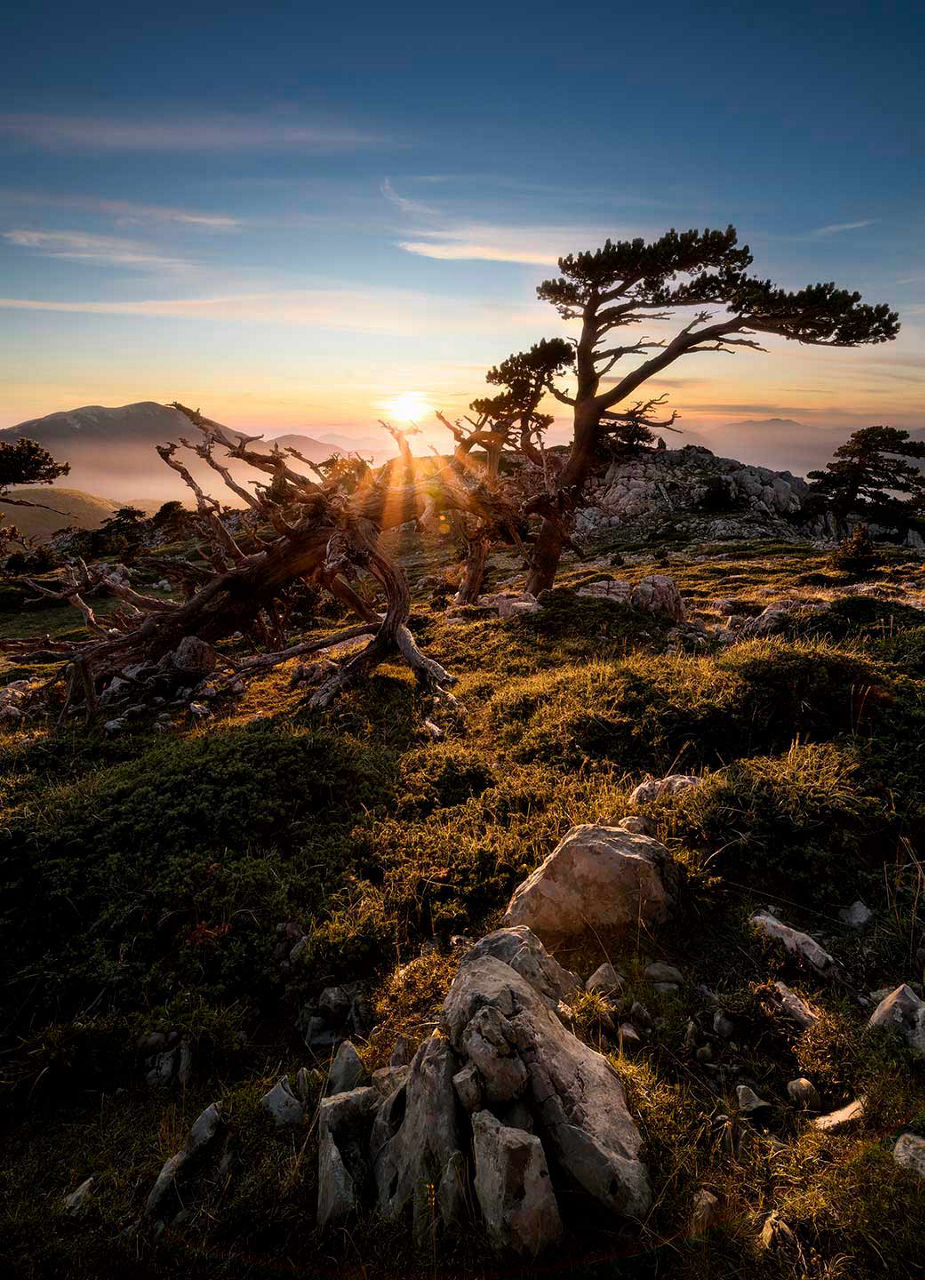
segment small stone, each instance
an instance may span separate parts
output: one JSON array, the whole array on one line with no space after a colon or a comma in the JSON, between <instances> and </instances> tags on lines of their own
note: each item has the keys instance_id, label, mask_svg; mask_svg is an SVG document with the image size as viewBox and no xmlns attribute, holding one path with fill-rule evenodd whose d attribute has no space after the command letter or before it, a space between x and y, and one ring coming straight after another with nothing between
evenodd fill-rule
<instances>
[{"instance_id":1,"label":"small stone","mask_svg":"<svg viewBox=\"0 0 925 1280\"><path fill-rule=\"evenodd\" d=\"M318 1003L319 1010L332 1025L342 1025L349 1015L352 1002L351 993L343 986L333 986L324 989L321 993Z\"/></svg>"},{"instance_id":2,"label":"small stone","mask_svg":"<svg viewBox=\"0 0 925 1280\"><path fill-rule=\"evenodd\" d=\"M914 1052L919 1055L925 1055L925 1004L907 984L903 984L882 998L870 1018L868 1025L872 1028L897 1029L905 1036Z\"/></svg>"},{"instance_id":3,"label":"small stone","mask_svg":"<svg viewBox=\"0 0 925 1280\"><path fill-rule=\"evenodd\" d=\"M761 1098L747 1085L739 1085L736 1089L737 1102L740 1112L747 1114L752 1114L769 1108L771 1104Z\"/></svg>"},{"instance_id":4,"label":"small stone","mask_svg":"<svg viewBox=\"0 0 925 1280\"><path fill-rule=\"evenodd\" d=\"M590 975L585 984L585 989L590 992L599 991L609 992L614 991L620 992L622 985L622 978L610 962L601 965Z\"/></svg>"},{"instance_id":5,"label":"small stone","mask_svg":"<svg viewBox=\"0 0 925 1280\"><path fill-rule=\"evenodd\" d=\"M787 1085L787 1092L790 1099L805 1109L818 1111L821 1105L821 1101L818 1091L811 1081L803 1077L790 1080Z\"/></svg>"},{"instance_id":6,"label":"small stone","mask_svg":"<svg viewBox=\"0 0 925 1280\"><path fill-rule=\"evenodd\" d=\"M334 1057L329 1074L327 1093L331 1095L350 1091L365 1083L367 1072L352 1042L348 1039L341 1043Z\"/></svg>"},{"instance_id":7,"label":"small stone","mask_svg":"<svg viewBox=\"0 0 925 1280\"><path fill-rule=\"evenodd\" d=\"M782 1012L793 1021L805 1030L816 1023L819 1016L806 1002L782 982L778 981L773 984L780 1002Z\"/></svg>"},{"instance_id":8,"label":"small stone","mask_svg":"<svg viewBox=\"0 0 925 1280\"><path fill-rule=\"evenodd\" d=\"M471 1113L480 1110L483 1105L483 1093L478 1070L474 1065L469 1064L453 1076L453 1083L458 1099L465 1110Z\"/></svg>"},{"instance_id":9,"label":"small stone","mask_svg":"<svg viewBox=\"0 0 925 1280\"><path fill-rule=\"evenodd\" d=\"M644 817L640 815L628 815L620 820L617 825L621 828L635 834L648 836L652 835L652 824Z\"/></svg>"},{"instance_id":10,"label":"small stone","mask_svg":"<svg viewBox=\"0 0 925 1280\"><path fill-rule=\"evenodd\" d=\"M95 1178L91 1176L84 1181L72 1192L64 1198L64 1208L67 1213L73 1216L77 1216L85 1209Z\"/></svg>"},{"instance_id":11,"label":"small stone","mask_svg":"<svg viewBox=\"0 0 925 1280\"><path fill-rule=\"evenodd\" d=\"M701 785L702 779L692 775L672 774L660 779L648 777L631 792L629 799L632 804L643 805L648 804L663 795L676 795L695 789Z\"/></svg>"},{"instance_id":12,"label":"small stone","mask_svg":"<svg viewBox=\"0 0 925 1280\"><path fill-rule=\"evenodd\" d=\"M295 1095L290 1086L288 1077L284 1076L260 1100L260 1107L269 1113L278 1128L295 1127L302 1125L305 1119L305 1111L301 1100Z\"/></svg>"},{"instance_id":13,"label":"small stone","mask_svg":"<svg viewBox=\"0 0 925 1280\"><path fill-rule=\"evenodd\" d=\"M627 1056L632 1056L642 1047L642 1039L639 1033L631 1023L626 1022L619 1025L618 1032L618 1042L621 1052Z\"/></svg>"},{"instance_id":14,"label":"small stone","mask_svg":"<svg viewBox=\"0 0 925 1280\"><path fill-rule=\"evenodd\" d=\"M372 1074L372 1085L382 1097L388 1097L404 1083L409 1073L409 1066L386 1066L375 1070Z\"/></svg>"},{"instance_id":15,"label":"small stone","mask_svg":"<svg viewBox=\"0 0 925 1280\"><path fill-rule=\"evenodd\" d=\"M653 984L653 989L655 993L664 996L677 996L681 990L678 984L669 982L657 982Z\"/></svg>"},{"instance_id":16,"label":"small stone","mask_svg":"<svg viewBox=\"0 0 925 1280\"><path fill-rule=\"evenodd\" d=\"M809 935L791 928L767 913L758 913L752 917L751 924L763 937L780 943L788 954L820 975L828 973L834 966L834 959Z\"/></svg>"},{"instance_id":17,"label":"small stone","mask_svg":"<svg viewBox=\"0 0 925 1280\"><path fill-rule=\"evenodd\" d=\"M645 972L648 979L655 983L681 984L684 980L683 974L675 967L660 960L647 965Z\"/></svg>"},{"instance_id":18,"label":"small stone","mask_svg":"<svg viewBox=\"0 0 925 1280\"><path fill-rule=\"evenodd\" d=\"M632 1021L643 1028L649 1028L652 1024L652 1019L646 1007L638 1001L632 1003L629 1013L629 1016Z\"/></svg>"},{"instance_id":19,"label":"small stone","mask_svg":"<svg viewBox=\"0 0 925 1280\"><path fill-rule=\"evenodd\" d=\"M713 1050L711 1045L707 1043L697 1048L695 1057L701 1062L706 1063L711 1061L713 1057Z\"/></svg>"},{"instance_id":20,"label":"small stone","mask_svg":"<svg viewBox=\"0 0 925 1280\"><path fill-rule=\"evenodd\" d=\"M839 918L851 927L857 929L861 928L869 922L872 917L873 913L861 900L857 900L848 907L839 911Z\"/></svg>"},{"instance_id":21,"label":"small stone","mask_svg":"<svg viewBox=\"0 0 925 1280\"><path fill-rule=\"evenodd\" d=\"M308 1048L316 1051L333 1049L340 1038L334 1030L329 1027L324 1019L318 1016L313 1016L308 1019L306 1026L304 1041Z\"/></svg>"},{"instance_id":22,"label":"small stone","mask_svg":"<svg viewBox=\"0 0 925 1280\"><path fill-rule=\"evenodd\" d=\"M693 1200L690 1222L691 1235L698 1236L703 1235L719 1220L720 1212L720 1202L717 1196L705 1189L701 1189L696 1194Z\"/></svg>"},{"instance_id":23,"label":"small stone","mask_svg":"<svg viewBox=\"0 0 925 1280\"><path fill-rule=\"evenodd\" d=\"M817 1117L812 1122L813 1127L821 1132L837 1133L860 1121L863 1117L865 1109L865 1098L860 1098L831 1113Z\"/></svg>"},{"instance_id":24,"label":"small stone","mask_svg":"<svg viewBox=\"0 0 925 1280\"><path fill-rule=\"evenodd\" d=\"M716 1010L713 1019L713 1029L715 1034L721 1038L726 1039L730 1039L734 1031L734 1025L730 1018L721 1010Z\"/></svg>"},{"instance_id":25,"label":"small stone","mask_svg":"<svg viewBox=\"0 0 925 1280\"><path fill-rule=\"evenodd\" d=\"M913 1171L921 1178L925 1179L925 1138L911 1133L903 1133L894 1145L893 1156L897 1164Z\"/></svg>"},{"instance_id":26,"label":"small stone","mask_svg":"<svg viewBox=\"0 0 925 1280\"><path fill-rule=\"evenodd\" d=\"M212 717L212 712L207 706L200 702L191 702L189 705L189 713L196 719L206 719Z\"/></svg>"}]
</instances>

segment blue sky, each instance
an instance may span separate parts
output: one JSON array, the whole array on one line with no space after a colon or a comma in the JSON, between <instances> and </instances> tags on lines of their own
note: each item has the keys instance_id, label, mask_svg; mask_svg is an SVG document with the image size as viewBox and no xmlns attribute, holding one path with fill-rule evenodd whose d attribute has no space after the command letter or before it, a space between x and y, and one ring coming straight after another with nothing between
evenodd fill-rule
<instances>
[{"instance_id":1,"label":"blue sky","mask_svg":"<svg viewBox=\"0 0 925 1280\"><path fill-rule=\"evenodd\" d=\"M534 293L559 253L596 246L605 236L657 234L669 227L735 224L756 255L755 269L789 286L831 278L901 310L904 334L889 347L849 353L773 347L767 356L697 357L663 386L691 423L778 414L820 425L880 420L924 426L922 340L925 321L922 5L781 3L760 12L673 1L657 7L622 4L365 5L99 4L91 9L39 2L6 22L0 65L0 425L80 404L183 398L238 426L368 433L397 397L456 410L480 390L484 369L514 349L563 329Z\"/></svg>"}]
</instances>

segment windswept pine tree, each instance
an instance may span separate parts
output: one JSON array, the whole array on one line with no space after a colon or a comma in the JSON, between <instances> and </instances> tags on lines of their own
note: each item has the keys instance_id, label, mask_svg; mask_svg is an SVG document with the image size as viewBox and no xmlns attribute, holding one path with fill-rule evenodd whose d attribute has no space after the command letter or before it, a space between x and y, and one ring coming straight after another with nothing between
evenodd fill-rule
<instances>
[{"instance_id":1,"label":"windswept pine tree","mask_svg":"<svg viewBox=\"0 0 925 1280\"><path fill-rule=\"evenodd\" d=\"M606 241L602 248L559 258L560 275L539 285L538 296L552 304L564 320L581 322L575 345L574 386L569 392L550 382L550 392L573 412L572 444L536 542L528 588L534 594L552 585L582 491L609 435L623 427L627 408L649 381L683 357L704 352L734 353L739 348L763 350L754 335L771 335L815 346L849 347L890 341L899 333L898 315L885 304L863 304L859 294L825 282L791 292L748 273L753 259L747 246L739 245L736 230L731 225L725 230L670 231L656 240ZM618 335L644 324L668 322L676 318L683 324L671 338L619 339ZM657 397L639 402L635 408L650 411Z\"/></svg>"},{"instance_id":2,"label":"windswept pine tree","mask_svg":"<svg viewBox=\"0 0 925 1280\"><path fill-rule=\"evenodd\" d=\"M845 529L852 514L877 523L906 530L913 518L925 518L925 473L913 460L925 459L925 442L911 439L908 431L890 426L875 425L854 432L845 443L836 450L833 460L824 469L808 473L814 492L832 511L841 529Z\"/></svg>"}]
</instances>

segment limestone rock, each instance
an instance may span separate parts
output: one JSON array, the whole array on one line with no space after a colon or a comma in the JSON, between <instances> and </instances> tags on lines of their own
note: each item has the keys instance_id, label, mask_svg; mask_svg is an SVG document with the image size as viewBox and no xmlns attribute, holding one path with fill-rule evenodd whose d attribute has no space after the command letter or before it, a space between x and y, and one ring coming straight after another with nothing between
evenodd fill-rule
<instances>
[{"instance_id":1,"label":"limestone rock","mask_svg":"<svg viewBox=\"0 0 925 1280\"><path fill-rule=\"evenodd\" d=\"M305 1118L305 1110L303 1104L293 1091L290 1085L288 1076L284 1076L261 1099L259 1104L272 1118L277 1128L297 1127L303 1125Z\"/></svg>"},{"instance_id":2,"label":"limestone rock","mask_svg":"<svg viewBox=\"0 0 925 1280\"><path fill-rule=\"evenodd\" d=\"M736 1089L736 1094L739 1111L750 1115L768 1109L771 1104L760 1097L747 1085L739 1085Z\"/></svg>"},{"instance_id":3,"label":"limestone rock","mask_svg":"<svg viewBox=\"0 0 925 1280\"><path fill-rule=\"evenodd\" d=\"M616 828L585 824L573 827L546 860L515 890L506 912L505 925L525 925L546 942L583 935L591 929L623 930L636 927L640 920L646 925L660 924L668 918L677 876L668 850L653 839Z\"/></svg>"},{"instance_id":4,"label":"limestone rock","mask_svg":"<svg viewBox=\"0 0 925 1280\"><path fill-rule=\"evenodd\" d=\"M623 980L612 964L606 963L599 966L586 980L585 989L590 992L599 991L613 992L621 989Z\"/></svg>"},{"instance_id":5,"label":"limestone rock","mask_svg":"<svg viewBox=\"0 0 925 1280\"><path fill-rule=\"evenodd\" d=\"M673 774L660 779L648 777L631 792L630 803L644 805L665 794L674 795L701 786L702 779L693 775Z\"/></svg>"},{"instance_id":6,"label":"limestone rock","mask_svg":"<svg viewBox=\"0 0 925 1280\"><path fill-rule=\"evenodd\" d=\"M483 1110L473 1116L473 1146L475 1169L475 1191L490 1240L496 1249L513 1251L533 1259L558 1240L562 1233L562 1225L541 1141L529 1133L502 1125L489 1111Z\"/></svg>"},{"instance_id":7,"label":"limestone rock","mask_svg":"<svg viewBox=\"0 0 925 1280\"><path fill-rule=\"evenodd\" d=\"M323 1098L319 1108L318 1205L317 1213L319 1227L342 1222L361 1207L370 1131L375 1107L381 1099L377 1089L366 1087Z\"/></svg>"},{"instance_id":8,"label":"limestone rock","mask_svg":"<svg viewBox=\"0 0 925 1280\"><path fill-rule=\"evenodd\" d=\"M759 637L776 633L782 630L790 616L790 610L781 604L773 604L766 607L761 614L754 618L748 619L741 629L741 635L748 637Z\"/></svg>"},{"instance_id":9,"label":"limestone rock","mask_svg":"<svg viewBox=\"0 0 925 1280\"><path fill-rule=\"evenodd\" d=\"M168 1159L163 1166L147 1199L145 1213L147 1217L158 1220L174 1216L164 1212L173 1197L177 1209L182 1207L176 1195L178 1180L214 1142L222 1126L222 1118L217 1104L213 1103L203 1111L192 1125L185 1147Z\"/></svg>"},{"instance_id":10,"label":"limestone rock","mask_svg":"<svg viewBox=\"0 0 925 1280\"><path fill-rule=\"evenodd\" d=\"M351 1040L345 1040L340 1045L330 1068L327 1091L330 1095L351 1091L364 1083L367 1076L366 1070Z\"/></svg>"},{"instance_id":11,"label":"limestone rock","mask_svg":"<svg viewBox=\"0 0 925 1280\"><path fill-rule=\"evenodd\" d=\"M633 590L631 583L621 580L609 579L588 583L580 587L577 592L578 596L608 600L614 603L629 605Z\"/></svg>"},{"instance_id":12,"label":"limestone rock","mask_svg":"<svg viewBox=\"0 0 925 1280\"><path fill-rule=\"evenodd\" d=\"M684 977L680 970L665 962L657 961L649 964L645 971L646 977L655 984L680 984L684 982Z\"/></svg>"},{"instance_id":13,"label":"limestone rock","mask_svg":"<svg viewBox=\"0 0 925 1280\"><path fill-rule=\"evenodd\" d=\"M896 1163L917 1173L919 1177L925 1179L925 1138L911 1133L903 1133L899 1138L894 1146L893 1155Z\"/></svg>"},{"instance_id":14,"label":"limestone rock","mask_svg":"<svg viewBox=\"0 0 925 1280\"><path fill-rule=\"evenodd\" d=\"M761 936L780 943L795 960L821 975L826 975L835 965L833 957L820 946L810 935L791 928L767 913L754 914L750 922Z\"/></svg>"},{"instance_id":15,"label":"limestone rock","mask_svg":"<svg viewBox=\"0 0 925 1280\"><path fill-rule=\"evenodd\" d=\"M818 1111L821 1105L821 1100L817 1089L808 1079L801 1077L789 1081L787 1085L787 1092L790 1099L805 1109Z\"/></svg>"},{"instance_id":16,"label":"limestone rock","mask_svg":"<svg viewBox=\"0 0 925 1280\"><path fill-rule=\"evenodd\" d=\"M652 575L642 579L633 590L630 599L631 604L635 607L665 618L673 622L681 622L684 618L684 606L678 589L673 579L662 575Z\"/></svg>"},{"instance_id":17,"label":"limestone rock","mask_svg":"<svg viewBox=\"0 0 925 1280\"><path fill-rule=\"evenodd\" d=\"M652 1200L646 1171L639 1159L641 1136L628 1111L619 1079L605 1058L581 1042L565 1028L534 988L509 966L489 955L465 960L444 1004L444 1015L452 1045L461 1056L487 1024L500 1043L493 1045L482 1036L478 1069L487 1090L506 1093L520 1080L510 1061L516 1056L527 1072L522 1095L559 1166L580 1189L616 1214L639 1218ZM483 1021L487 1007L495 1011L489 1024ZM485 1043L494 1048L494 1053L482 1050Z\"/></svg>"},{"instance_id":18,"label":"limestone rock","mask_svg":"<svg viewBox=\"0 0 925 1280\"><path fill-rule=\"evenodd\" d=\"M215 670L218 659L213 647L195 636L187 635L181 640L173 656L174 666L183 674L203 677L210 674Z\"/></svg>"},{"instance_id":19,"label":"limestone rock","mask_svg":"<svg viewBox=\"0 0 925 1280\"><path fill-rule=\"evenodd\" d=\"M459 1131L453 1077L459 1067L449 1042L436 1034L423 1042L414 1056L406 1081L385 1101L375 1119L371 1143L374 1176L379 1209L385 1218L393 1220L411 1209L415 1240L424 1242L432 1224L426 1188L434 1187L438 1214L445 1226L457 1225L464 1217L464 1186L460 1180L461 1135Z\"/></svg>"},{"instance_id":20,"label":"limestone rock","mask_svg":"<svg viewBox=\"0 0 925 1280\"><path fill-rule=\"evenodd\" d=\"M839 911L839 918L851 927L858 929L863 928L870 920L873 914L863 901L857 900L849 906Z\"/></svg>"},{"instance_id":21,"label":"limestone rock","mask_svg":"<svg viewBox=\"0 0 925 1280\"><path fill-rule=\"evenodd\" d=\"M569 1003L578 996L581 986L579 978L561 965L546 950L539 938L524 924L513 924L486 935L468 950L463 959L463 965L485 956L490 956L509 965L536 990L553 1009L562 1002Z\"/></svg>"},{"instance_id":22,"label":"limestone rock","mask_svg":"<svg viewBox=\"0 0 925 1280\"><path fill-rule=\"evenodd\" d=\"M781 1010L790 1019L805 1030L814 1024L818 1019L819 1015L800 997L781 981L775 981L774 986L775 998L779 1001Z\"/></svg>"},{"instance_id":23,"label":"limestone rock","mask_svg":"<svg viewBox=\"0 0 925 1280\"><path fill-rule=\"evenodd\" d=\"M865 1111L865 1098L860 1098L833 1112L815 1118L812 1122L812 1126L819 1131L830 1133L836 1133L848 1128L862 1119Z\"/></svg>"},{"instance_id":24,"label":"limestone rock","mask_svg":"<svg viewBox=\"0 0 925 1280\"><path fill-rule=\"evenodd\" d=\"M883 998L869 1019L869 1026L873 1028L894 1028L902 1031L915 1053L921 1055L925 1055L925 1004L908 985L902 984Z\"/></svg>"},{"instance_id":25,"label":"limestone rock","mask_svg":"<svg viewBox=\"0 0 925 1280\"><path fill-rule=\"evenodd\" d=\"M710 1228L716 1224L720 1216L720 1202L717 1196L705 1189L700 1189L693 1199L690 1222L691 1235L698 1236L705 1234Z\"/></svg>"},{"instance_id":26,"label":"limestone rock","mask_svg":"<svg viewBox=\"0 0 925 1280\"><path fill-rule=\"evenodd\" d=\"M616 824L620 827L634 834L645 835L652 835L652 827L649 821L641 815L627 815Z\"/></svg>"},{"instance_id":27,"label":"limestone rock","mask_svg":"<svg viewBox=\"0 0 925 1280\"><path fill-rule=\"evenodd\" d=\"M86 1207L94 1182L94 1177L90 1176L86 1179L72 1192L64 1198L64 1209L70 1216L78 1216Z\"/></svg>"}]
</instances>

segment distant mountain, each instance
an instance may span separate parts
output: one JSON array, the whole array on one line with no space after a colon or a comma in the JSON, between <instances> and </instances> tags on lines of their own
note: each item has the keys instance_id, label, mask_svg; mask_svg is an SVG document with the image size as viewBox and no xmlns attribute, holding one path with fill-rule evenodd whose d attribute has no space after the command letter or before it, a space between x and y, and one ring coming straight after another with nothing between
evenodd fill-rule
<instances>
[{"instance_id":1,"label":"distant mountain","mask_svg":"<svg viewBox=\"0 0 925 1280\"><path fill-rule=\"evenodd\" d=\"M825 427L810 426L788 418L768 418L764 419L749 419L708 426L699 424L697 433L684 434L691 443L705 443L714 453L750 463L805 476L808 470L824 467L831 458L835 448L846 440L853 428L847 426Z\"/></svg>"},{"instance_id":2,"label":"distant mountain","mask_svg":"<svg viewBox=\"0 0 925 1280\"><path fill-rule=\"evenodd\" d=\"M27 421L0 432L0 440L27 437L37 440L60 462L69 462L72 468L65 482L121 503L141 499L160 502L175 498L188 499L191 495L181 480L154 454L155 446L172 440L195 439L197 433L187 419L175 409L153 402L142 402L119 407L88 406ZM304 435L278 436L281 447L294 447L314 462L329 458L334 446ZM217 494L222 482L204 463L189 454L184 460L195 477L207 491ZM234 463L230 469L241 484L260 478L260 473L243 463ZM222 500L232 497L225 489ZM272 443L272 436L262 443Z\"/></svg>"}]
</instances>

